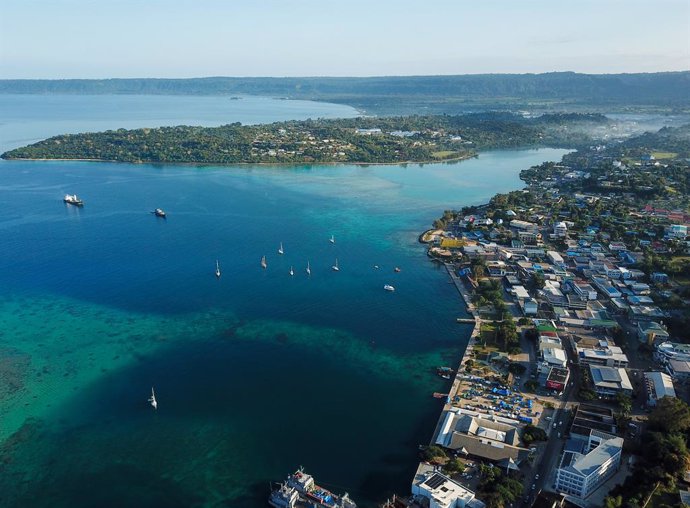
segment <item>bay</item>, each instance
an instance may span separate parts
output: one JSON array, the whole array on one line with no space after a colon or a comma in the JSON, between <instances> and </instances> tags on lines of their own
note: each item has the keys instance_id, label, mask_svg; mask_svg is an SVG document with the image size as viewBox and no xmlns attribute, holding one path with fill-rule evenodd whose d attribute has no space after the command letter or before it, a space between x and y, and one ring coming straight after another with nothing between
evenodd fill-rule
<instances>
[{"instance_id":1,"label":"bay","mask_svg":"<svg viewBox=\"0 0 690 508\"><path fill-rule=\"evenodd\" d=\"M72 162L3 161L0 165L0 239L0 374L3 382L0 394L0 502L8 506L265 506L269 482L280 480L300 464L335 492L348 491L360 506L373 506L393 492L407 493L416 464L417 444L428 443L441 407L430 395L447 387L433 372L437 365L458 365L470 327L454 323L465 309L443 269L428 261L416 236L446 209L484 202L494 193L520 188L519 170L546 160L559 160L566 150L491 151L462 163L400 166L203 167ZM280 109L293 101L264 100L265 109L228 113L220 119L185 98L166 97L139 117L88 98L70 97L48 109L42 97L24 99L23 109L2 126L3 134L22 124L24 139L59 133L65 108L91 111L70 121L77 132L161 120L156 110L174 110L181 122L210 125L243 119L247 124L292 116L341 115L344 107L305 103L302 111ZM64 193L76 193L86 201L82 209L62 204ZM156 412L146 403L154 385L160 407ZM159 206L167 211L168 219L158 219L149 212ZM214 275L216 258L223 269L219 280ZM383 284L394 284L395 293L384 292ZM262 270L259 260L265 254L268 266ZM330 270L337 257L341 271ZM129 99L145 104L151 97ZM3 146L17 145L3 137ZM276 253L282 241L285 254Z\"/></svg>"}]
</instances>

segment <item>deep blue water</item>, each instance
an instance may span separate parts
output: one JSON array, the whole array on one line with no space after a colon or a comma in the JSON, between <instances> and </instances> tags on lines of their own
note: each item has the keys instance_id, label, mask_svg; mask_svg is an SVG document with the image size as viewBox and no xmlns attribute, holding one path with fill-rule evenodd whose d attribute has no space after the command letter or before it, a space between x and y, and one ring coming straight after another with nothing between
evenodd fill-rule
<instances>
[{"instance_id":1,"label":"deep blue water","mask_svg":"<svg viewBox=\"0 0 690 508\"><path fill-rule=\"evenodd\" d=\"M559 160L565 150L491 152L463 163L401 166L249 167L195 167L73 162L0 162L0 329L0 377L14 387L0 401L0 503L10 506L264 506L269 481L279 480L300 464L335 491L348 491L363 506L370 506L394 492L408 493L418 445L429 441L441 407L429 394L445 386L432 372L440 364L457 366L470 327L454 323L464 307L443 270L428 260L416 237L445 209L483 202L496 192L519 188L518 170L546 160ZM59 133L66 110L90 111L69 119L76 131L164 122L166 110L189 123L257 122L294 117L355 114L341 106L302 104L302 111L290 101L254 100L254 111L229 111L219 121L212 101L225 108L227 99L209 97L206 109L187 97L128 97L125 101L148 105L144 113L112 106L116 98L50 97L24 97L0 132L10 132L19 124L26 139ZM61 203L64 193L76 193L86 201L82 210ZM160 407L155 413L145 401L155 384ZM149 212L158 206L168 211L168 219L158 219ZM216 258L221 264L222 278L214 278ZM17 146L16 140L1 139L3 147ZM382 290L387 282L397 288L393 294ZM260 268L261 255L267 256L268 269ZM0 97L0 104L12 104L13 98ZM337 257L341 271L330 270ZM304 273L309 260L313 275ZM276 253L281 241L286 254Z\"/></svg>"}]
</instances>

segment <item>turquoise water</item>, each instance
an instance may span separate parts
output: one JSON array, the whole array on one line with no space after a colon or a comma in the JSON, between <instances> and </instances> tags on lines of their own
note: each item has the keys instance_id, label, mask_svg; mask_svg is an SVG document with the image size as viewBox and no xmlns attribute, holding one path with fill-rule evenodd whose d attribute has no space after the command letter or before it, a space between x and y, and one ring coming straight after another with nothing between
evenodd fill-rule
<instances>
[{"instance_id":1,"label":"turquoise water","mask_svg":"<svg viewBox=\"0 0 690 508\"><path fill-rule=\"evenodd\" d=\"M429 394L447 386L432 373L437 365L456 365L466 344L469 327L454 323L464 308L443 270L428 261L416 237L445 209L481 202L496 192L519 188L518 171L544 160L559 160L564 150L491 152L458 164L392 166L260 167L184 167L98 163L3 161L0 165L0 239L0 470L0 503L5 506L264 506L270 480L279 480L300 464L335 491L349 491L361 506L371 506L393 492L408 492L418 445L429 441L441 407ZM39 129L61 126L60 119L40 111L43 98L37 98L34 110L28 100L26 133L35 119ZM159 106L202 124L215 121L169 96ZM273 101L254 118L298 114L279 109L290 101ZM116 129L122 119L103 105L98 123ZM87 202L82 210L62 204L61 198L67 193L77 193ZM153 385L160 407L155 413L146 402ZM166 209L169 218L160 220L148 212L157 206ZM214 277L215 259L221 263L222 278ZM260 256L266 255L269 268L261 270ZM397 288L393 294L382 290L387 282ZM94 127L86 117L79 131ZM330 270L337 257L341 271ZM309 260L313 275L304 273ZM286 254L276 253L281 241Z\"/></svg>"}]
</instances>

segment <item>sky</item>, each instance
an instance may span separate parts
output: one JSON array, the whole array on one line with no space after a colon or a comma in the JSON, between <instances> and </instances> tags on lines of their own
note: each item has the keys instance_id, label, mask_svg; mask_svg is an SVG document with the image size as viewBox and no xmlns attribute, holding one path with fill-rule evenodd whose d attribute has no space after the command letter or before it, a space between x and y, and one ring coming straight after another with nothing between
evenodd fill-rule
<instances>
[{"instance_id":1,"label":"sky","mask_svg":"<svg viewBox=\"0 0 690 508\"><path fill-rule=\"evenodd\" d=\"M469 74L486 73L534 73L558 71L601 73L676 71L690 69L690 0L255 0L0 0L0 78L60 78L248 76L353 76Z\"/></svg>"}]
</instances>

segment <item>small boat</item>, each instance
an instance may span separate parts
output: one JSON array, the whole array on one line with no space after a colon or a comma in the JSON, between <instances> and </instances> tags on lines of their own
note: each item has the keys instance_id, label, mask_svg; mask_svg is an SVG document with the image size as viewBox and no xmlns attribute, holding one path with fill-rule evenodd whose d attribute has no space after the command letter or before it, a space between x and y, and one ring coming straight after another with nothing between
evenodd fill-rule
<instances>
[{"instance_id":1,"label":"small boat","mask_svg":"<svg viewBox=\"0 0 690 508\"><path fill-rule=\"evenodd\" d=\"M379 265L374 265L374 269L379 269Z\"/></svg>"},{"instance_id":2,"label":"small boat","mask_svg":"<svg viewBox=\"0 0 690 508\"><path fill-rule=\"evenodd\" d=\"M334 244L335 242L335 240L334 235L332 235L329 241L330 241L330 243Z\"/></svg>"},{"instance_id":3,"label":"small boat","mask_svg":"<svg viewBox=\"0 0 690 508\"><path fill-rule=\"evenodd\" d=\"M398 273L402 270L398 267L395 267L394 270L394 272Z\"/></svg>"},{"instance_id":4,"label":"small boat","mask_svg":"<svg viewBox=\"0 0 690 508\"><path fill-rule=\"evenodd\" d=\"M165 211L159 208L157 208L152 212L156 217L166 218L166 214Z\"/></svg>"},{"instance_id":5,"label":"small boat","mask_svg":"<svg viewBox=\"0 0 690 508\"><path fill-rule=\"evenodd\" d=\"M215 274L218 279L221 275L221 272L219 267L219 263L217 259L216 262L216 269Z\"/></svg>"},{"instance_id":6,"label":"small boat","mask_svg":"<svg viewBox=\"0 0 690 508\"><path fill-rule=\"evenodd\" d=\"M391 292L395 291L395 290L394 286L387 284L383 286L384 290Z\"/></svg>"},{"instance_id":7,"label":"small boat","mask_svg":"<svg viewBox=\"0 0 690 508\"><path fill-rule=\"evenodd\" d=\"M153 408L156 409L157 409L157 401L155 397L155 394L154 389L152 386L151 396L148 400Z\"/></svg>"},{"instance_id":8,"label":"small boat","mask_svg":"<svg viewBox=\"0 0 690 508\"><path fill-rule=\"evenodd\" d=\"M450 379L453 372L453 370L449 367L438 367L437 370L437 374L442 378L448 380Z\"/></svg>"},{"instance_id":9,"label":"small boat","mask_svg":"<svg viewBox=\"0 0 690 508\"><path fill-rule=\"evenodd\" d=\"M71 204L77 206L83 206L84 204L83 200L79 199L76 194L74 195L65 195L63 199L64 203Z\"/></svg>"},{"instance_id":10,"label":"small boat","mask_svg":"<svg viewBox=\"0 0 690 508\"><path fill-rule=\"evenodd\" d=\"M310 264L308 260L306 270L307 275L311 275L311 273Z\"/></svg>"},{"instance_id":11,"label":"small boat","mask_svg":"<svg viewBox=\"0 0 690 508\"><path fill-rule=\"evenodd\" d=\"M434 392L433 395L433 397L439 399L443 398L447 398L448 396L448 394L441 393L437 392Z\"/></svg>"},{"instance_id":12,"label":"small boat","mask_svg":"<svg viewBox=\"0 0 690 508\"><path fill-rule=\"evenodd\" d=\"M332 267L332 270L337 272L338 271L339 271L338 261L336 257L335 263Z\"/></svg>"},{"instance_id":13,"label":"small boat","mask_svg":"<svg viewBox=\"0 0 690 508\"><path fill-rule=\"evenodd\" d=\"M294 275L294 271L292 266L291 265L289 273L291 277L292 276Z\"/></svg>"},{"instance_id":14,"label":"small boat","mask_svg":"<svg viewBox=\"0 0 690 508\"><path fill-rule=\"evenodd\" d=\"M278 254L283 255L284 253L283 245L281 241L278 251Z\"/></svg>"},{"instance_id":15,"label":"small boat","mask_svg":"<svg viewBox=\"0 0 690 508\"><path fill-rule=\"evenodd\" d=\"M261 261L261 267L265 269L266 267L267 269L266 257L264 256L262 256Z\"/></svg>"}]
</instances>

